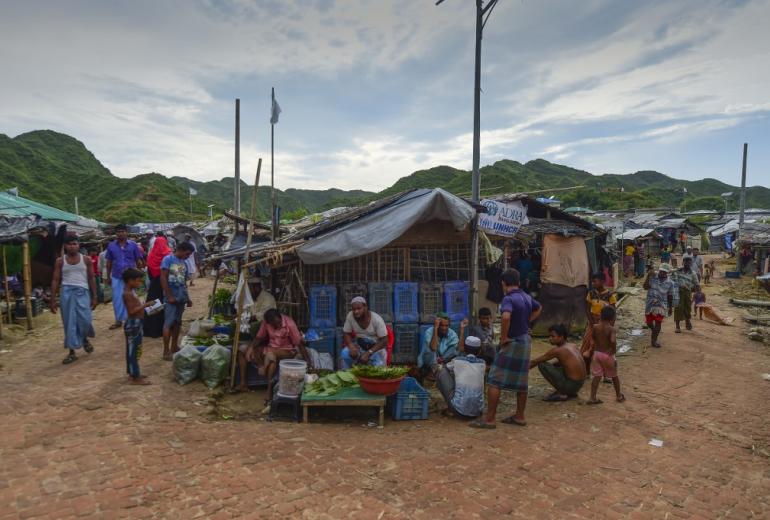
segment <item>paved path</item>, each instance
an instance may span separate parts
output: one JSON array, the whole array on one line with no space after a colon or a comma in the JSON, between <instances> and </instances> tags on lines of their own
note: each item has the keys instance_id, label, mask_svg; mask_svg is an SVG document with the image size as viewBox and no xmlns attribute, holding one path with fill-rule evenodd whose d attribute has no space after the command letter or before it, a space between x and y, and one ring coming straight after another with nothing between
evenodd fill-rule
<instances>
[{"instance_id":1,"label":"paved path","mask_svg":"<svg viewBox=\"0 0 770 520\"><path fill-rule=\"evenodd\" d=\"M696 331L674 336L672 322L665 323L662 349L641 354L641 341L619 362L627 403L615 404L609 384L600 389L605 405L585 407L586 388L578 401L550 405L539 400L547 391L539 376L533 378L527 428L500 425L496 431L475 431L458 421L433 415L429 421L386 423L385 429L367 428L361 422L300 425L249 420L211 420L208 392L199 383L181 387L170 380L169 364L161 361L158 340L147 340L142 366L156 384L148 387L125 386L121 331L109 332L110 308L98 309L96 352L69 366L62 366L61 329L56 322L0 356L0 518L347 518L378 519L497 518L769 518L770 479L767 384L759 375L770 370L766 346L745 340L743 324L727 328L696 321ZM195 285L196 302L203 302L211 282L201 281ZM639 301L621 309L621 318L628 323ZM647 445L651 437L665 441L662 449ZM713 290L712 300L725 308L724 299Z\"/></svg>"}]
</instances>

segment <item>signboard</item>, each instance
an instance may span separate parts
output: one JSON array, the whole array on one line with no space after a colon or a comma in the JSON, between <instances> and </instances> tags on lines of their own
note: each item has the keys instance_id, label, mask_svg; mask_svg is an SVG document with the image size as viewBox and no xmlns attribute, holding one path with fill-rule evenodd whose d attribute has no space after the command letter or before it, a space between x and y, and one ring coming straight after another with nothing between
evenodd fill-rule
<instances>
[{"instance_id":1,"label":"signboard","mask_svg":"<svg viewBox=\"0 0 770 520\"><path fill-rule=\"evenodd\" d=\"M521 226L528 223L527 212L527 208L519 201L504 203L487 199L485 199L480 202L486 208L487 212L479 215L479 227L483 230L495 235L509 237L514 237L518 232Z\"/></svg>"}]
</instances>

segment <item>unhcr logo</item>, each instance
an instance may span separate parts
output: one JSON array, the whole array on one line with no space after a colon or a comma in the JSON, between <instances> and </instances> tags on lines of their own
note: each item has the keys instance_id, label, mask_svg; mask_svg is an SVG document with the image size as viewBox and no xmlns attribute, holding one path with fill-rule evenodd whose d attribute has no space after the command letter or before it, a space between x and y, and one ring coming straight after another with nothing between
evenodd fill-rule
<instances>
[{"instance_id":1,"label":"unhcr logo","mask_svg":"<svg viewBox=\"0 0 770 520\"><path fill-rule=\"evenodd\" d=\"M497 215L498 211L498 205L494 201L488 200L483 202L483 204L487 211L487 214L491 217L493 217Z\"/></svg>"}]
</instances>

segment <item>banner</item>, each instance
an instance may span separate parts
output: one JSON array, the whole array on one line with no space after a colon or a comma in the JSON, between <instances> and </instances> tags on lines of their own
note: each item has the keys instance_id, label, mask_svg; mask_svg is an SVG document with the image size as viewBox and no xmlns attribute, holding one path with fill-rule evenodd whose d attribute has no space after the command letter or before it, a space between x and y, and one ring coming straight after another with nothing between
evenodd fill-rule
<instances>
[{"instance_id":1,"label":"banner","mask_svg":"<svg viewBox=\"0 0 770 520\"><path fill-rule=\"evenodd\" d=\"M527 212L526 207L519 201L504 203L487 199L481 200L481 203L487 209L487 213L483 213L479 215L479 228L494 235L509 237L514 237L518 232L521 226L528 223Z\"/></svg>"}]
</instances>

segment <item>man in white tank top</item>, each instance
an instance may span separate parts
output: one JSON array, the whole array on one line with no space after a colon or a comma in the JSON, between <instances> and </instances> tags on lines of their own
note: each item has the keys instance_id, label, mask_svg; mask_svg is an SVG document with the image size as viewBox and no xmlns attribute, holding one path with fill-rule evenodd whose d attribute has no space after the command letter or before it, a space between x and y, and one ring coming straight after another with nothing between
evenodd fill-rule
<instances>
[{"instance_id":1,"label":"man in white tank top","mask_svg":"<svg viewBox=\"0 0 770 520\"><path fill-rule=\"evenodd\" d=\"M75 350L82 348L88 353L94 352L87 338L95 336L92 324L92 309L96 307L97 301L97 295L95 277L91 260L79 252L80 246L76 236L72 235L66 238L64 246L65 254L56 260L51 288L51 312L55 313L60 305L65 338L64 347L69 351L62 363L69 364L78 359ZM61 302L58 306L56 297L60 285L61 287Z\"/></svg>"}]
</instances>

